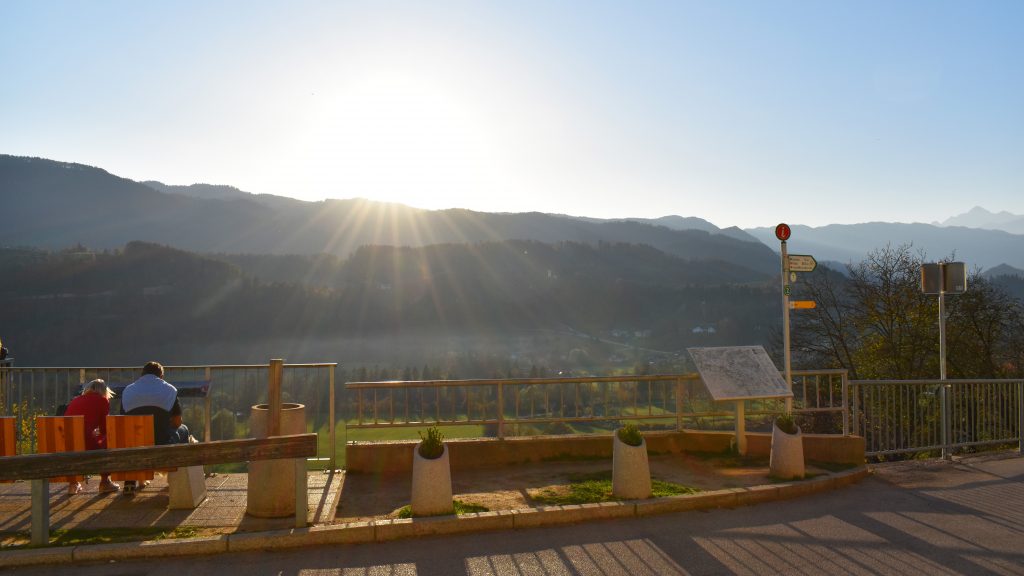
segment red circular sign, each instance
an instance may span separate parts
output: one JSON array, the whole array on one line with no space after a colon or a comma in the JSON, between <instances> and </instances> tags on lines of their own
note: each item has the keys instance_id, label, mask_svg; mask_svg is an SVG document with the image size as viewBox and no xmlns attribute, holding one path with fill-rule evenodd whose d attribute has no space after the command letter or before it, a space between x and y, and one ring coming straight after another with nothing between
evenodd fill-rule
<instances>
[{"instance_id":1,"label":"red circular sign","mask_svg":"<svg viewBox=\"0 0 1024 576\"><path fill-rule=\"evenodd\" d=\"M777 238L781 241L787 241L791 235L791 231L790 226L784 223L781 223L776 226L775 230L775 234Z\"/></svg>"}]
</instances>

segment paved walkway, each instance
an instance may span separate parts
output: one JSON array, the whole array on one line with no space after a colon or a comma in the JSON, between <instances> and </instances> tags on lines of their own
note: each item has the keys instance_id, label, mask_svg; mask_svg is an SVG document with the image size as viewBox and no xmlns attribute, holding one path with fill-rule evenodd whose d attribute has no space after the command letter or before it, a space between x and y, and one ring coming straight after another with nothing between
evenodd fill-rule
<instances>
[{"instance_id":1,"label":"paved walkway","mask_svg":"<svg viewBox=\"0 0 1024 576\"><path fill-rule=\"evenodd\" d=\"M979 574L1024 575L1024 459L1013 452L949 462L928 461L877 466L873 477L851 487L798 499L727 509L669 514L639 519L601 521L570 526L425 538L382 543L304 548L282 552L260 552L70 567L42 567L18 571L28 575L54 574L56 569L83 576L146 575L220 575L224 573L351 576L386 575L434 576L463 575L581 575L828 574Z\"/></svg>"},{"instance_id":2,"label":"paved walkway","mask_svg":"<svg viewBox=\"0 0 1024 576\"><path fill-rule=\"evenodd\" d=\"M206 478L207 498L195 510L167 510L169 495L165 476L157 475L150 485L129 497L120 493L98 494L98 477L93 477L80 494L68 496L66 483L50 482L51 529L166 528L189 526L204 528L228 528L232 531L250 531L288 528L294 524L293 517L278 519L260 519L245 515L247 488L247 473L223 474L219 473ZM342 474L311 471L309 475L309 504L308 521L315 525L333 521L342 482ZM30 531L31 482L0 484L0 532Z\"/></svg>"}]
</instances>

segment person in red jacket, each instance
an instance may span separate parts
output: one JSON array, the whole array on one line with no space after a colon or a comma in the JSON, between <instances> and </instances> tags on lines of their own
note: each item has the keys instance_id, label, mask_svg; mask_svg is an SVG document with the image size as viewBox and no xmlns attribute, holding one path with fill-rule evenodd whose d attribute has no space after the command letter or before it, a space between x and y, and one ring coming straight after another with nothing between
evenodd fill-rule
<instances>
[{"instance_id":1,"label":"person in red jacket","mask_svg":"<svg viewBox=\"0 0 1024 576\"><path fill-rule=\"evenodd\" d=\"M85 385L81 394L73 399L69 404L64 414L66 416L80 415L85 417L85 441L87 450L106 449L106 417L109 412L109 399L113 396L113 392L102 379L96 379ZM109 474L102 474L99 489L99 493L115 492L120 490L120 486L110 480ZM81 483L69 483L69 494L76 494L82 490Z\"/></svg>"}]
</instances>

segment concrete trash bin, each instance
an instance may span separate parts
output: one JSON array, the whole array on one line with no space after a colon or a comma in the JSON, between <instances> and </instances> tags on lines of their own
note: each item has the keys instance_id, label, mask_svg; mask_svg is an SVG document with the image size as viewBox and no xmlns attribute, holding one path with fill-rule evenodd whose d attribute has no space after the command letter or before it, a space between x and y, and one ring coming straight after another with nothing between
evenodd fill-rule
<instances>
[{"instance_id":1,"label":"concrete trash bin","mask_svg":"<svg viewBox=\"0 0 1024 576\"><path fill-rule=\"evenodd\" d=\"M295 459L276 460L254 461L248 463L247 503L246 512L250 515L263 518L275 518L295 515ZM305 419L305 408L304 404L283 403L281 415L281 435L302 434L306 432ZM266 438L269 419L269 405L259 404L251 407L250 429L253 438Z\"/></svg>"}]
</instances>

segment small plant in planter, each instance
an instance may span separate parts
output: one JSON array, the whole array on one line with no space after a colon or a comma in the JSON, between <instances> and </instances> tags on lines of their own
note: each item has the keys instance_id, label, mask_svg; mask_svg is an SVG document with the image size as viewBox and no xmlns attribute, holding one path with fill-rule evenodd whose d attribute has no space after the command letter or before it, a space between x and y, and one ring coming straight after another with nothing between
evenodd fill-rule
<instances>
[{"instance_id":1,"label":"small plant in planter","mask_svg":"<svg viewBox=\"0 0 1024 576\"><path fill-rule=\"evenodd\" d=\"M428 429L426 434L419 433L421 440L414 451L411 508L413 516L429 516L453 513L453 504L449 458L443 435L435 425Z\"/></svg>"},{"instance_id":2,"label":"small plant in planter","mask_svg":"<svg viewBox=\"0 0 1024 576\"><path fill-rule=\"evenodd\" d=\"M429 459L435 459L441 457L444 451L444 437L436 425L427 430L426 435L418 431L421 441L418 445L419 454L424 458Z\"/></svg>"},{"instance_id":3,"label":"small plant in planter","mask_svg":"<svg viewBox=\"0 0 1024 576\"><path fill-rule=\"evenodd\" d=\"M630 446L640 446L643 442L643 438L639 431L638 425L633 424L628 424L617 431L618 436L621 441Z\"/></svg>"},{"instance_id":4,"label":"small plant in planter","mask_svg":"<svg viewBox=\"0 0 1024 576\"><path fill-rule=\"evenodd\" d=\"M792 414L781 414L775 420L775 426L787 434L798 434L799 429Z\"/></svg>"},{"instance_id":5,"label":"small plant in planter","mask_svg":"<svg viewBox=\"0 0 1024 576\"><path fill-rule=\"evenodd\" d=\"M772 432L772 439L770 457L770 476L782 479L796 479L805 477L805 467L802 438L801 432L791 414L782 414L776 418Z\"/></svg>"},{"instance_id":6,"label":"small plant in planter","mask_svg":"<svg viewBox=\"0 0 1024 576\"><path fill-rule=\"evenodd\" d=\"M613 444L613 466L612 491L615 497L623 499L639 499L651 497L651 482L646 444L636 425L628 424L615 432Z\"/></svg>"}]
</instances>

